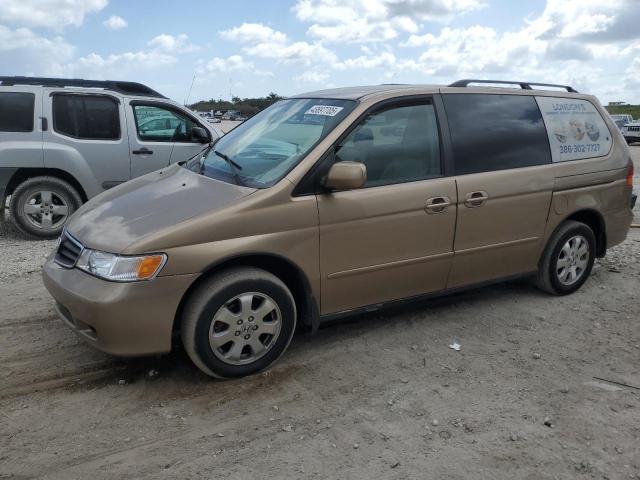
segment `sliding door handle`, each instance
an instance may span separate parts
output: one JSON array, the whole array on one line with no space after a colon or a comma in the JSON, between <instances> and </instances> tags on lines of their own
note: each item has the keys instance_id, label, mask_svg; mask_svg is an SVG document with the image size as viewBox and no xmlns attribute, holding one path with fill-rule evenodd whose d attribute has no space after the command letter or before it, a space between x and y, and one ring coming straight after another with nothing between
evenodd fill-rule
<instances>
[{"instance_id":1,"label":"sliding door handle","mask_svg":"<svg viewBox=\"0 0 640 480\"><path fill-rule=\"evenodd\" d=\"M488 194L484 191L477 191L466 194L464 204L469 208L481 207L486 203L489 198Z\"/></svg>"}]
</instances>

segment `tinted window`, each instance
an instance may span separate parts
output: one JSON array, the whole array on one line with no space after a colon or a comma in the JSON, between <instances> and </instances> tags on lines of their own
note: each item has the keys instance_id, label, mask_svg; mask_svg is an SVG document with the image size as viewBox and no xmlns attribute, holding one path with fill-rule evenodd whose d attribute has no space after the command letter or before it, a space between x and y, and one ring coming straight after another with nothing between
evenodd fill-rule
<instances>
[{"instance_id":1,"label":"tinted window","mask_svg":"<svg viewBox=\"0 0 640 480\"><path fill-rule=\"evenodd\" d=\"M353 161L365 163L367 170L367 182L364 186L374 186L420 180L442 174L441 167L438 128L433 105L421 104L391 108L371 114L349 134L337 149L337 161Z\"/></svg>"},{"instance_id":2,"label":"tinted window","mask_svg":"<svg viewBox=\"0 0 640 480\"><path fill-rule=\"evenodd\" d=\"M443 96L453 145L455 169L455 174L464 174L524 167L551 163L550 147L541 113L533 96L488 94L448 94Z\"/></svg>"},{"instance_id":3,"label":"tinted window","mask_svg":"<svg viewBox=\"0 0 640 480\"><path fill-rule=\"evenodd\" d=\"M90 139L113 140L120 138L120 122L117 102L111 98L99 96L64 95L56 94L53 98L53 124L56 132L79 139Z\"/></svg>"},{"instance_id":4,"label":"tinted window","mask_svg":"<svg viewBox=\"0 0 640 480\"><path fill-rule=\"evenodd\" d=\"M142 141L173 142L189 142L200 143L200 141L192 138L192 128L201 126L187 116L172 109L151 105L134 105L133 108L138 136Z\"/></svg>"},{"instance_id":5,"label":"tinted window","mask_svg":"<svg viewBox=\"0 0 640 480\"><path fill-rule=\"evenodd\" d=\"M34 111L35 95L30 93L8 92L0 94L0 131L9 132L29 132L33 131L34 125Z\"/></svg>"}]
</instances>

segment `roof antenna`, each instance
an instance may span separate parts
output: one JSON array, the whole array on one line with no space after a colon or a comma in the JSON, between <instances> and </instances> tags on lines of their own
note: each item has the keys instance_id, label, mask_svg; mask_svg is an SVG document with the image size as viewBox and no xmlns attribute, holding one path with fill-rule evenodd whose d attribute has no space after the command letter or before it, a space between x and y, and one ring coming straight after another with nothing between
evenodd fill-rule
<instances>
[{"instance_id":1,"label":"roof antenna","mask_svg":"<svg viewBox=\"0 0 640 480\"><path fill-rule=\"evenodd\" d=\"M188 94L184 101L184 106L187 106L192 90L196 77L196 76L194 73L192 80L188 93Z\"/></svg>"}]
</instances>

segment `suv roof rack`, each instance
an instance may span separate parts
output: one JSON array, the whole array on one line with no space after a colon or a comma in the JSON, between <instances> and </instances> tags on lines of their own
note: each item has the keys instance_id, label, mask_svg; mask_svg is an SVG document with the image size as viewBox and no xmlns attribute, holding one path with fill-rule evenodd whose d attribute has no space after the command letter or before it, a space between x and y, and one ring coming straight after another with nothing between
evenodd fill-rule
<instances>
[{"instance_id":1,"label":"suv roof rack","mask_svg":"<svg viewBox=\"0 0 640 480\"><path fill-rule=\"evenodd\" d=\"M124 94L143 96L166 98L161 94L145 85L136 82L122 81L110 81L58 78L36 77L14 76L0 76L0 85L4 86L25 85L61 87L72 87L99 88L113 91Z\"/></svg>"},{"instance_id":2,"label":"suv roof rack","mask_svg":"<svg viewBox=\"0 0 640 480\"><path fill-rule=\"evenodd\" d=\"M555 87L565 89L569 92L574 93L579 93L573 87L566 85L544 83L530 82L515 81L493 80L467 79L459 80L450 84L449 87L467 87L470 83L493 84L498 84L519 85L523 89L528 90L532 90L532 86Z\"/></svg>"}]
</instances>

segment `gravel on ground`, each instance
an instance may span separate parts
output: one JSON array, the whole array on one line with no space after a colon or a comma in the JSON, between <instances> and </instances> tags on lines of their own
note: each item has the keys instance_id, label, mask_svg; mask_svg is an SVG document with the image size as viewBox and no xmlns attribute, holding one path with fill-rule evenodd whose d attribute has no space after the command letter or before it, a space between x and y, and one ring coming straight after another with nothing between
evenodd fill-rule
<instances>
[{"instance_id":1,"label":"gravel on ground","mask_svg":"<svg viewBox=\"0 0 640 480\"><path fill-rule=\"evenodd\" d=\"M640 479L640 229L631 230L626 241L597 262L591 277L573 296L553 297L537 291L525 280L495 285L399 309L363 315L323 328L314 336L298 335L280 362L264 374L232 381L213 381L196 370L180 348L166 356L137 359L116 359L85 346L54 314L51 300L41 283L39 268L54 242L26 241L6 222L0 234L0 478L99 479L211 478L488 479ZM631 148L640 168L640 146ZM636 223L640 218L640 204L636 209Z\"/></svg>"}]
</instances>

